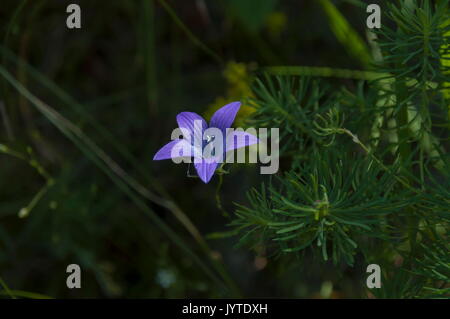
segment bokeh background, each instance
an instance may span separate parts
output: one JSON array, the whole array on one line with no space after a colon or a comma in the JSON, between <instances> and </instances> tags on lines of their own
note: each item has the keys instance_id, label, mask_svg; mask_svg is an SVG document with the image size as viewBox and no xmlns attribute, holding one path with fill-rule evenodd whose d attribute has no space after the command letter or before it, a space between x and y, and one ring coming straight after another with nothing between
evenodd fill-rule
<instances>
[{"instance_id":1,"label":"bokeh background","mask_svg":"<svg viewBox=\"0 0 450 319\"><path fill-rule=\"evenodd\" d=\"M235 165L219 187L217 176L208 184L186 176L187 166L166 161L152 162L154 153L170 139L170 134L176 126L175 115L183 111L194 111L208 118L214 110L230 101L243 100L251 96L251 78L264 66L293 65L361 69L364 63L341 43L323 1L311 0L164 0L67 1L59 0L2 0L0 8L1 63L23 88L21 93L2 78L0 82L0 262L1 294L7 297L6 288L27 297L88 298L100 297L155 298L213 297L344 298L364 296L365 268L357 262L353 268L337 268L331 264L319 266L308 260L300 264L293 256L272 258L257 248L236 247L237 238L224 236L230 221L223 211L233 215L235 203L246 204L245 192L271 177L259 175L259 165ZM366 16L364 1L331 1L361 37L365 37ZM66 267L74 262L82 268L82 288L70 290L66 286ZM71 3L79 4L82 11L82 29L66 28L66 6ZM23 95L25 89L60 115L53 122ZM238 119L238 125L252 110L245 102ZM337 85L357 85L351 81L331 79ZM70 138L75 129L83 133L83 137ZM217 195L223 208L218 207Z\"/></svg>"}]
</instances>

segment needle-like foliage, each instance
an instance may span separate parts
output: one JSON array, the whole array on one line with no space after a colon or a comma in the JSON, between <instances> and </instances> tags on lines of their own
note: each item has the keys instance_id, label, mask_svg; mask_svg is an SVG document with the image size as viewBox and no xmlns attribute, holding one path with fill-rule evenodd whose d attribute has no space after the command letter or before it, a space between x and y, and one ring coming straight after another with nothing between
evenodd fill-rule
<instances>
[{"instance_id":1,"label":"needle-like foliage","mask_svg":"<svg viewBox=\"0 0 450 319\"><path fill-rule=\"evenodd\" d=\"M249 245L276 255L289 254L306 255L312 253L316 261L354 266L357 262L380 264L383 270L383 281L381 289L369 292L377 297L392 298L431 298L448 296L450 283L449 268L448 226L450 215L450 167L448 158L449 138L447 110L449 102L444 90L449 80L448 58L449 48L448 0L440 1L401 1L389 3L384 10L383 27L376 31L377 39L373 45L380 50L381 56L374 62L372 71L379 75L358 84L340 88L325 81L312 80L304 77L264 77L255 81L253 103L257 108L249 122L254 126L279 128L284 171L268 183L248 193L249 205L238 205L232 225L240 235L239 243Z\"/></svg>"},{"instance_id":2,"label":"needle-like foliage","mask_svg":"<svg viewBox=\"0 0 450 319\"><path fill-rule=\"evenodd\" d=\"M252 101L257 107L251 118L247 121L249 125L257 127L278 127L283 128L280 132L280 153L285 154L293 151L297 152L312 141L317 141L318 137L313 132L314 127L312 119L314 119L317 114L324 113L334 106L336 100L334 96L330 93L328 84L306 78L300 79L284 77L274 77L265 76L255 80L254 91L256 97Z\"/></svg>"},{"instance_id":3,"label":"needle-like foliage","mask_svg":"<svg viewBox=\"0 0 450 319\"><path fill-rule=\"evenodd\" d=\"M309 247L320 250L324 262L331 258L336 265L341 260L352 266L354 260L354 255L357 248L363 246L367 238L390 239L386 217L413 203L414 197L401 196L395 191L397 182L390 173L385 172L372 160L354 154L342 155L334 151L326 151L321 154L316 154L306 163L280 177L276 183L272 183L267 190L258 191L254 190L249 193L250 207L240 206L236 212L237 218L233 224L248 232L241 240L257 242L263 232L263 238L282 252L297 252Z\"/></svg>"}]
</instances>

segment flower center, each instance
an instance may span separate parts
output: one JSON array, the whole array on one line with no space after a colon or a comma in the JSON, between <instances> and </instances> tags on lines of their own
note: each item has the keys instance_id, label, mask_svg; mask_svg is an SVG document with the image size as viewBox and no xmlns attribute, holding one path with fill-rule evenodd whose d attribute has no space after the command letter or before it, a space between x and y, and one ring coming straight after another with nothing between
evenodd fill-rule
<instances>
[{"instance_id":1,"label":"flower center","mask_svg":"<svg viewBox=\"0 0 450 319\"><path fill-rule=\"evenodd\" d=\"M207 143L208 143L214 140L215 138L215 136L213 135L206 135L206 139Z\"/></svg>"},{"instance_id":2,"label":"flower center","mask_svg":"<svg viewBox=\"0 0 450 319\"><path fill-rule=\"evenodd\" d=\"M209 143L214 141L215 140L215 136L213 135L206 135L206 144L210 144ZM216 155L215 145L213 145L212 148L211 154L209 155L214 156ZM209 147L211 147L210 145Z\"/></svg>"}]
</instances>

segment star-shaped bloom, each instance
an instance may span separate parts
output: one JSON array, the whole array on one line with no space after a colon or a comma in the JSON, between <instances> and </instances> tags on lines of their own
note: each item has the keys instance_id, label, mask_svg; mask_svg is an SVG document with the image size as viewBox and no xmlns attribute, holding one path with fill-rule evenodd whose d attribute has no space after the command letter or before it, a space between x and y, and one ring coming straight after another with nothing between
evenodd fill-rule
<instances>
[{"instance_id":1,"label":"star-shaped bloom","mask_svg":"<svg viewBox=\"0 0 450 319\"><path fill-rule=\"evenodd\" d=\"M243 147L258 143L257 137L247 132L241 131L233 131L227 130L233 123L241 104L240 102L233 102L224 106L215 112L211 118L209 126L205 120L199 115L193 112L181 112L176 117L178 125L182 132L183 138L173 140L161 148L155 155L153 160L176 159L174 158L189 157L194 158L194 165L198 175L203 182L208 183L218 167L225 159L226 152Z\"/></svg>"}]
</instances>

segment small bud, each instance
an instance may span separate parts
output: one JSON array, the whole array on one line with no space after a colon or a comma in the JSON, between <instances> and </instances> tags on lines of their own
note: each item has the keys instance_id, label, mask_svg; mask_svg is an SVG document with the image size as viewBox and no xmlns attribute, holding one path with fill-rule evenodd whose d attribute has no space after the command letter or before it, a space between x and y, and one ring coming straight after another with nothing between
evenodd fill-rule
<instances>
[{"instance_id":1,"label":"small bud","mask_svg":"<svg viewBox=\"0 0 450 319\"><path fill-rule=\"evenodd\" d=\"M24 218L28 216L29 215L29 211L28 208L25 207L23 208L19 211L18 216L20 218Z\"/></svg>"}]
</instances>

